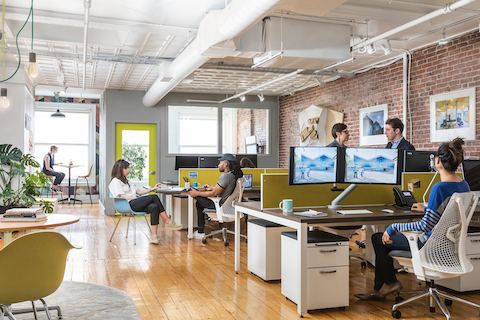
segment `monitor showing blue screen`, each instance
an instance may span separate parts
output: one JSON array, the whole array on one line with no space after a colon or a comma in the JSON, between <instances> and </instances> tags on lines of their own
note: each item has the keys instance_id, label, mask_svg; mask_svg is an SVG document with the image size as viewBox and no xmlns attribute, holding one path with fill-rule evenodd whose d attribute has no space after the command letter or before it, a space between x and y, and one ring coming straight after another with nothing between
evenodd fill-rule
<instances>
[{"instance_id":1,"label":"monitor showing blue screen","mask_svg":"<svg viewBox=\"0 0 480 320\"><path fill-rule=\"evenodd\" d=\"M398 157L399 153L397 149L382 149L360 148L346 148L345 153L345 173L344 182L347 183L383 184L398 184L399 178L399 168Z\"/></svg>"},{"instance_id":2,"label":"monitor showing blue screen","mask_svg":"<svg viewBox=\"0 0 480 320\"><path fill-rule=\"evenodd\" d=\"M313 184L332 183L336 182L337 162L337 147L292 147L290 153L290 157L289 180L290 184Z\"/></svg>"}]
</instances>

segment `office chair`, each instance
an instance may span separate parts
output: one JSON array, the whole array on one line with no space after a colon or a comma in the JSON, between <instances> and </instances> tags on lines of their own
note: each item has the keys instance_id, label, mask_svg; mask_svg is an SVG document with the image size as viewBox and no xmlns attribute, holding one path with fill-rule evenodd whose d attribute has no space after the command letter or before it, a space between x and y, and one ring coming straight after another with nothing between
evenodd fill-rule
<instances>
[{"instance_id":1,"label":"office chair","mask_svg":"<svg viewBox=\"0 0 480 320\"><path fill-rule=\"evenodd\" d=\"M418 240L422 232L409 231L403 233L408 239L411 251L394 250L390 252L390 256L397 260L409 273L414 273L419 280L429 282L429 289L420 294L392 306L392 318L401 318L399 307L424 297L429 297L430 312L435 312L435 302L448 320L451 316L447 306L457 301L480 309L480 305L443 292L437 289L435 285L436 280L458 277L473 271L473 266L466 255L466 241L468 226L478 204L480 192L469 192L467 193L455 193L450 199L438 223L434 228L430 237L422 248L418 249Z\"/></svg>"},{"instance_id":2,"label":"office chair","mask_svg":"<svg viewBox=\"0 0 480 320\"><path fill-rule=\"evenodd\" d=\"M56 291L63 281L67 256L71 249L76 248L60 233L53 231L38 231L40 232L29 233L14 240L0 251L0 264L2 268L0 275L0 282L2 286L0 293L0 318L7 317L12 320L15 314L34 313L34 318L37 319L37 312L42 311L46 312L47 319L51 319L50 310L57 310L59 320L63 317L59 306L48 306L44 298ZM12 309L11 304L30 301L33 309ZM44 307L39 308L34 305L38 299Z\"/></svg>"},{"instance_id":3,"label":"office chair","mask_svg":"<svg viewBox=\"0 0 480 320\"><path fill-rule=\"evenodd\" d=\"M86 175L78 176L77 177L75 183L74 194L73 198L76 199L76 195L78 182L79 179L82 179L86 181L87 187L91 205L93 204L91 194L91 188L89 185L88 178L90 177L93 167L93 165L91 165Z\"/></svg>"},{"instance_id":4,"label":"office chair","mask_svg":"<svg viewBox=\"0 0 480 320\"><path fill-rule=\"evenodd\" d=\"M215 205L215 209L205 209L203 213L207 214L212 221L217 221L221 227L219 230L213 231L206 235L202 239L202 243L205 244L207 243L207 238L210 238L218 234L222 234L225 246L230 245L226 234L236 234L228 229L223 225L226 223L235 222L235 204L241 201L243 193L243 177L237 180L236 186L233 192L225 201L221 206L220 203L221 197L212 197L208 198L213 201ZM244 235L239 235L245 239L248 238ZM243 214L240 216L243 217Z\"/></svg>"},{"instance_id":5,"label":"office chair","mask_svg":"<svg viewBox=\"0 0 480 320\"><path fill-rule=\"evenodd\" d=\"M127 227L126 238L128 238L128 233L130 225L130 219L133 218L134 243L136 246L136 216L143 216L149 228L149 223L146 216L146 212L139 212L133 211L130 206L129 201L123 198L115 198L110 194L114 201L115 213L119 215L119 218L116 223L113 231L109 240L111 242L115 234L120 222L124 216L128 218L127 223Z\"/></svg>"}]
</instances>

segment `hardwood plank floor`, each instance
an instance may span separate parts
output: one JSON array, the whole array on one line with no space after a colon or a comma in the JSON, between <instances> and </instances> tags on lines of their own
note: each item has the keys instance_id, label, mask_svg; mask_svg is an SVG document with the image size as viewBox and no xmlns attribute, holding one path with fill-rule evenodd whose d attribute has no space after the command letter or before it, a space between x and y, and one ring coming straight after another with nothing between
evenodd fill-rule
<instances>
[{"instance_id":1,"label":"hardwood plank floor","mask_svg":"<svg viewBox=\"0 0 480 320\"><path fill-rule=\"evenodd\" d=\"M212 240L206 246L195 240L187 241L185 231L180 232L161 229L160 246L150 245L146 235L148 230L144 220L139 217L137 221L137 244L133 245L133 232L125 239L127 220L122 222L112 243L108 241L114 226L114 219L103 215L97 205L86 205L73 207L63 206L58 212L75 214L81 218L79 223L57 229L69 238L72 243L83 247L79 250L72 250L69 256L64 280L92 282L117 288L126 292L134 300L142 319L275 319L299 319L295 304L287 300L281 295L279 282L267 283L247 272L246 261L246 243L242 242L242 260L241 271L238 275L233 272L233 238L231 247L224 247L223 242ZM390 298L383 302L359 302L352 294L366 291L371 288L373 280L373 269L362 272L358 262L351 260L350 275L350 306L345 310L333 309L314 311L304 317L311 319L391 319L390 310L394 298ZM402 316L407 319L445 319L440 313L430 314L424 300L410 305L402 309ZM478 310L455 303L451 309L453 318L466 319L478 318ZM408 274L400 274L399 278L407 289L421 289L413 276ZM475 302L480 303L480 293L459 294Z\"/></svg>"}]
</instances>

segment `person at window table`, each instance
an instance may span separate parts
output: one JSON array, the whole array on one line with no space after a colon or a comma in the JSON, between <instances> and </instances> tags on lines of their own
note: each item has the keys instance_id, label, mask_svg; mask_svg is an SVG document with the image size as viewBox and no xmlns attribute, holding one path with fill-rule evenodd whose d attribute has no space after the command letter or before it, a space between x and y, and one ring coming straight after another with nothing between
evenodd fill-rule
<instances>
[{"instance_id":1,"label":"person at window table","mask_svg":"<svg viewBox=\"0 0 480 320\"><path fill-rule=\"evenodd\" d=\"M54 190L58 190L61 183L65 177L65 174L62 172L56 172L53 168L55 164L55 155L58 151L58 147L54 145L52 145L49 152L45 155L43 159L43 163L42 172L48 176L52 176L55 177L52 188Z\"/></svg>"},{"instance_id":2,"label":"person at window table","mask_svg":"<svg viewBox=\"0 0 480 320\"><path fill-rule=\"evenodd\" d=\"M443 143L438 149L435 158L435 168L439 172L441 181L433 186L430 195L426 208L422 202L412 205L412 211L424 212L423 218L418 221L406 223L395 223L389 226L384 233L376 233L372 235L372 242L375 253L375 274L374 287L372 292L365 294L357 294L356 297L362 300L380 300L392 293L399 293L403 287L396 277L393 262L393 258L388 255L390 251L394 250L411 251L407 238L400 232L405 231L419 231L424 232L420 238L419 247L422 247L431 235L432 230L439 221L444 210L451 196L455 193L461 193L470 191L469 185L455 174L456 170L463 160L463 148L464 140L457 138L449 143Z\"/></svg>"},{"instance_id":3,"label":"person at window table","mask_svg":"<svg viewBox=\"0 0 480 320\"><path fill-rule=\"evenodd\" d=\"M332 130L332 135L334 139L331 143L326 146L328 147L346 147L345 143L348 142L349 138L349 133L347 125L343 123L337 123L333 125Z\"/></svg>"},{"instance_id":4,"label":"person at window table","mask_svg":"<svg viewBox=\"0 0 480 320\"><path fill-rule=\"evenodd\" d=\"M131 186L127 178L129 173L129 167L130 165L128 161L122 159L116 161L113 167L111 175L111 180L109 186L109 190L114 198L123 198L129 201L130 206L133 211L140 212L145 212L151 215L150 219L151 223L150 228L151 234L150 239L150 243L155 244L159 244L158 235L159 218L161 218L167 228L177 230L183 229L181 228L183 227L172 222L170 217L167 214L157 194L149 195L147 194L159 188L160 184L156 184L154 187L142 190L138 190L133 186Z\"/></svg>"},{"instance_id":5,"label":"person at window table","mask_svg":"<svg viewBox=\"0 0 480 320\"><path fill-rule=\"evenodd\" d=\"M403 137L404 125L400 119L396 118L391 118L386 121L385 126L385 134L388 140L388 142L385 148L388 149L398 149L414 151L415 149L413 145Z\"/></svg>"},{"instance_id":6,"label":"person at window table","mask_svg":"<svg viewBox=\"0 0 480 320\"><path fill-rule=\"evenodd\" d=\"M243 173L235 156L231 154L224 154L219 159L218 170L222 172L215 186L203 185L204 191L198 191L193 189L188 192L190 196L196 199L197 219L198 227L194 234L194 238L200 240L205 236L204 230L205 220L205 216L204 209L215 209L214 202L208 197L221 197L220 204L221 206L226 200L235 190L237 179L242 178L243 177Z\"/></svg>"}]
</instances>

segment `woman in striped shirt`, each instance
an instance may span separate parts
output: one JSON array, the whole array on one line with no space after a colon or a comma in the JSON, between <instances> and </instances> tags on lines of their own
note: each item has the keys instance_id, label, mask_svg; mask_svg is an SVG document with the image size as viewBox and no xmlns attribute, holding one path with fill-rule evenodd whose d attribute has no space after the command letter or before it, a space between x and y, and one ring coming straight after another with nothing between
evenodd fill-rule
<instances>
[{"instance_id":1,"label":"woman in striped shirt","mask_svg":"<svg viewBox=\"0 0 480 320\"><path fill-rule=\"evenodd\" d=\"M449 143L443 143L438 149L435 158L435 167L440 175L441 182L434 185L431 191L427 206L425 207L423 203L417 203L412 208L413 211L420 211L425 213L422 219L418 221L407 223L395 223L389 226L384 233L377 233L372 236L372 242L375 253L375 277L374 290L366 294L357 294L356 297L362 300L380 300L392 293L399 293L403 287L396 277L393 263L393 259L389 256L389 252L393 250L399 250L410 251L410 249L407 238L400 232L405 231L422 231L424 233L418 246L422 246L431 234L432 230L439 221L444 208L450 197L455 193L461 193L470 191L468 183L458 177L455 173L458 167L463 161L463 147L464 141L458 137Z\"/></svg>"}]
</instances>

